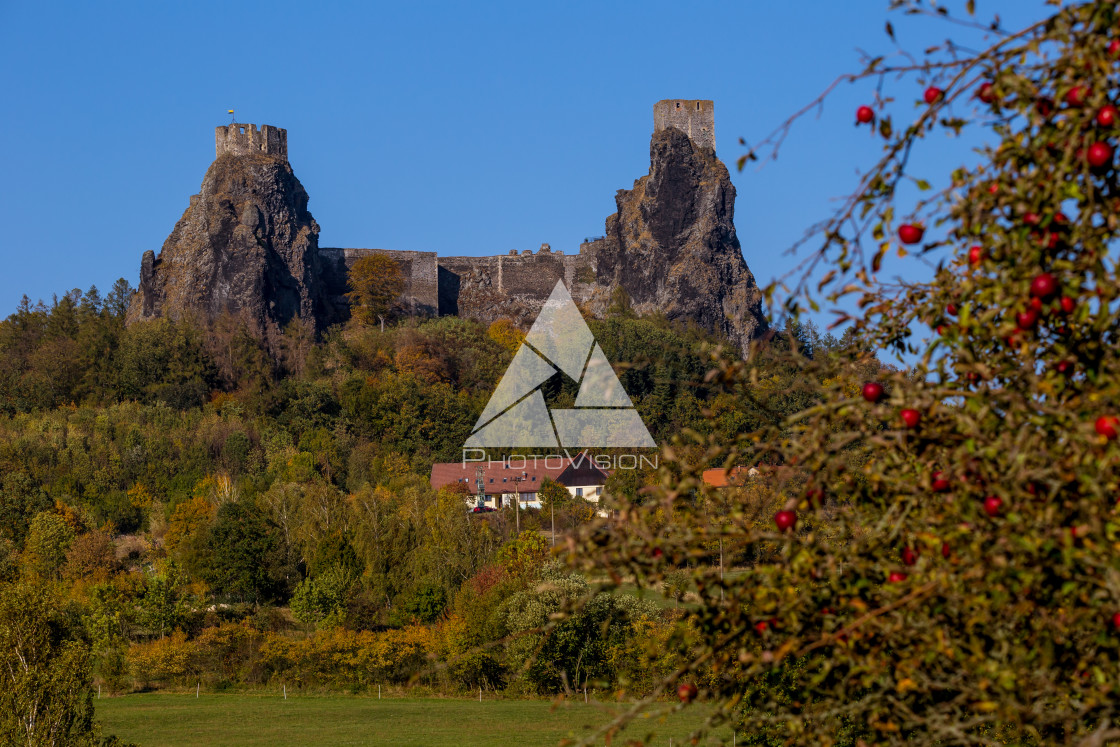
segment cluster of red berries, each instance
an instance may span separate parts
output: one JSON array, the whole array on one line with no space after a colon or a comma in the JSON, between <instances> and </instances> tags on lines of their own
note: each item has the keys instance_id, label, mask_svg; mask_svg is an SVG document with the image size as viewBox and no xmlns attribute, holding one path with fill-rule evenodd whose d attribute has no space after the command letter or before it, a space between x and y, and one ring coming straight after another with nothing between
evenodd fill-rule
<instances>
[{"instance_id":1,"label":"cluster of red berries","mask_svg":"<svg viewBox=\"0 0 1120 747\"><path fill-rule=\"evenodd\" d=\"M1081 155L1094 170L1105 170L1112 165L1115 153L1114 147L1106 140L1097 140L1081 151ZM1095 117L1095 121L1101 128L1108 129L1115 127L1120 120L1120 111L1112 103L1100 108ZM901 243L910 245L920 243L924 234L924 226L918 223L907 223L900 226L898 236ZM1075 85L1066 93L1065 100L1070 107L1082 107L1088 101L1091 91L1084 85ZM980 84L975 95L984 104L993 104L997 99L994 84L988 80ZM875 117L874 111L869 105L861 105L856 110L856 124L871 124ZM935 86L928 86L922 96L927 104L932 105L944 99L944 90ZM1036 103L1036 109L1045 117L1053 112L1053 101L1041 97ZM1109 46L1109 55L1120 56L1120 52L1113 52L1114 45L1120 50L1120 40L1113 40ZM994 193L999 189L994 183L989 189ZM1049 240L1057 241L1052 233Z\"/></svg>"}]
</instances>

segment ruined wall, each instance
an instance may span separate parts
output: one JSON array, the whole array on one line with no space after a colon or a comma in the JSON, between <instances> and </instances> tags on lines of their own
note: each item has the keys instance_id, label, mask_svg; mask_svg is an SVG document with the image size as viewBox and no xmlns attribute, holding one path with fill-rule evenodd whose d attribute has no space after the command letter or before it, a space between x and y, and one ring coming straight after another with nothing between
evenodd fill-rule
<instances>
[{"instance_id":1,"label":"ruined wall","mask_svg":"<svg viewBox=\"0 0 1120 747\"><path fill-rule=\"evenodd\" d=\"M332 323L347 318L349 314L349 302L344 294L349 290L347 286L348 271L359 258L375 253L384 254L393 258L400 266L405 283L403 298L405 307L412 316L435 316L439 311L436 252L409 251L357 248L320 248L319 253L322 270L321 276L327 301L331 308Z\"/></svg>"},{"instance_id":2,"label":"ruined wall","mask_svg":"<svg viewBox=\"0 0 1120 747\"><path fill-rule=\"evenodd\" d=\"M563 279L577 301L591 300L598 292L594 248L584 243L579 254L570 255L554 251L546 243L535 253L529 250L494 256L437 257L436 253L394 250L322 248L320 252L323 275L336 319L344 319L349 311L345 296L347 270L361 257L374 252L386 254L399 262L406 281L404 296L406 306L414 315L435 316L458 315L489 322L502 317L509 318L520 324L530 324L549 296L557 280Z\"/></svg>"},{"instance_id":3,"label":"ruined wall","mask_svg":"<svg viewBox=\"0 0 1120 747\"><path fill-rule=\"evenodd\" d=\"M715 149L714 120L714 102L710 100L660 100L654 106L654 133L669 127L674 127L685 132L697 146Z\"/></svg>"},{"instance_id":4,"label":"ruined wall","mask_svg":"<svg viewBox=\"0 0 1120 747\"><path fill-rule=\"evenodd\" d=\"M226 154L239 155L263 154L276 156L287 160L287 130L267 125L262 125L259 132L255 124L233 123L229 125L215 127L215 141L216 157Z\"/></svg>"}]
</instances>

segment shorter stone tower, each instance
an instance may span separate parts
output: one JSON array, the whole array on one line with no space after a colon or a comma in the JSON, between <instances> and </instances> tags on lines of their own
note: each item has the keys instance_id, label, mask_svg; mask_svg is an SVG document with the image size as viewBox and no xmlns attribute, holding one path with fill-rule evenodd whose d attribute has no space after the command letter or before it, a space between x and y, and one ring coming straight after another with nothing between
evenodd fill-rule
<instances>
[{"instance_id":1,"label":"shorter stone tower","mask_svg":"<svg viewBox=\"0 0 1120 747\"><path fill-rule=\"evenodd\" d=\"M268 125L262 125L259 132L255 124L232 123L232 124L216 127L215 132L216 158L225 154L238 155L261 154L271 155L287 160L287 149L286 130Z\"/></svg>"},{"instance_id":2,"label":"shorter stone tower","mask_svg":"<svg viewBox=\"0 0 1120 747\"><path fill-rule=\"evenodd\" d=\"M654 106L654 132L671 127L679 129L686 133L695 144L715 150L714 121L714 102L710 100L669 100L658 101Z\"/></svg>"}]
</instances>

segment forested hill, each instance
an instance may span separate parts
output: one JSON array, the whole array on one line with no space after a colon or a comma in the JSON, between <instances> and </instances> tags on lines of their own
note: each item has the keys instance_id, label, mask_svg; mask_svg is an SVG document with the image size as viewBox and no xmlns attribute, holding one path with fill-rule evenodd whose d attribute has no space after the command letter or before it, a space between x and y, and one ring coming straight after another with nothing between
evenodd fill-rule
<instances>
[{"instance_id":1,"label":"forested hill","mask_svg":"<svg viewBox=\"0 0 1120 747\"><path fill-rule=\"evenodd\" d=\"M75 290L46 305L25 300L0 326L0 465L3 470L3 532L18 544L34 511L59 501L87 513L91 526L111 524L118 533L151 528L153 505L166 513L164 520L209 477L227 477L242 498L251 499L279 481L321 485L350 493L375 480L370 466L389 460L419 478L427 475L432 462L458 459L460 448L520 342L522 332L501 320L489 327L461 318L404 321L383 331L354 325L333 328L320 342L298 320L285 329L274 357L238 318L227 315L205 326L165 319L124 325L129 288L122 279L104 299L95 288L84 294ZM662 444L685 428L725 430L727 436L754 426L757 415L702 383L711 361L704 349L720 342L697 328L683 329L656 318L637 318L623 305L590 325L656 440ZM788 412L805 403L802 386L775 361L769 407ZM559 378L546 387L546 395L561 406L572 406L576 384ZM129 496L139 490L150 497L140 502ZM804 349L814 344L802 331ZM704 417L705 408L717 415L713 421Z\"/></svg>"},{"instance_id":2,"label":"forested hill","mask_svg":"<svg viewBox=\"0 0 1120 747\"><path fill-rule=\"evenodd\" d=\"M408 682L432 656L440 660L509 635L512 644L446 670L439 687L506 687L556 693L565 670L618 678L623 672L607 662L633 644L635 631L669 623L633 600L610 598L570 624L599 630L605 614L620 625L609 647L549 653L550 667L527 670L515 633L532 628L587 588L587 581L548 566L551 524L561 536L594 518L594 507L553 484L541 484L545 508L470 515L460 491L432 491L428 478L432 462L460 458L460 447L521 342L523 332L502 319L488 326L460 317L398 321L382 330L352 321L320 338L296 321L266 347L239 319L226 315L204 325L163 319L124 324L130 288L121 280L109 294L70 292L48 305L25 302L0 325L0 592L19 610L41 588L74 602L94 678L112 690L192 682L253 684L292 677L329 687L360 687L335 660L391 646L390 662L361 682ZM750 391L724 391L705 383L713 337L657 318L637 318L622 298L605 318L588 322L656 440L662 444L691 428L727 439L814 402L817 381L805 374L805 360L821 351L849 345L802 327L763 346L751 361L760 375ZM561 407L573 405L577 386L559 376L545 386L546 400ZM627 473L612 500L634 499L657 474ZM557 579L566 593L541 596L533 590L543 576Z\"/></svg>"}]
</instances>

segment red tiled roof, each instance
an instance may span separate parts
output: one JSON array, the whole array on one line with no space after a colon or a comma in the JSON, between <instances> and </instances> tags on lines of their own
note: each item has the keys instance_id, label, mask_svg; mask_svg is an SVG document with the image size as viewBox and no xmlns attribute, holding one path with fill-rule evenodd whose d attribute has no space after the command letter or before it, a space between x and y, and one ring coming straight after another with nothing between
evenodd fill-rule
<instances>
[{"instance_id":1,"label":"red tiled roof","mask_svg":"<svg viewBox=\"0 0 1120 747\"><path fill-rule=\"evenodd\" d=\"M749 475L749 468L742 466L736 466L729 469L725 468L718 468L703 470L702 477L704 483L714 487L724 487L742 485L745 480Z\"/></svg>"},{"instance_id":2,"label":"red tiled roof","mask_svg":"<svg viewBox=\"0 0 1120 747\"><path fill-rule=\"evenodd\" d=\"M520 457L512 457L509 461L433 463L430 483L435 490L456 483L465 483L472 495L476 492L477 470L482 469L485 493L489 494L518 492L523 493L534 493L539 491L541 483L545 477L558 482L561 475L570 465L581 464L577 473L585 479L588 471L596 469L587 456L581 461L579 455L572 459L552 456L546 459L526 457L523 465ZM592 484L581 479L580 485ZM516 476L524 479L519 483L515 481Z\"/></svg>"}]
</instances>

